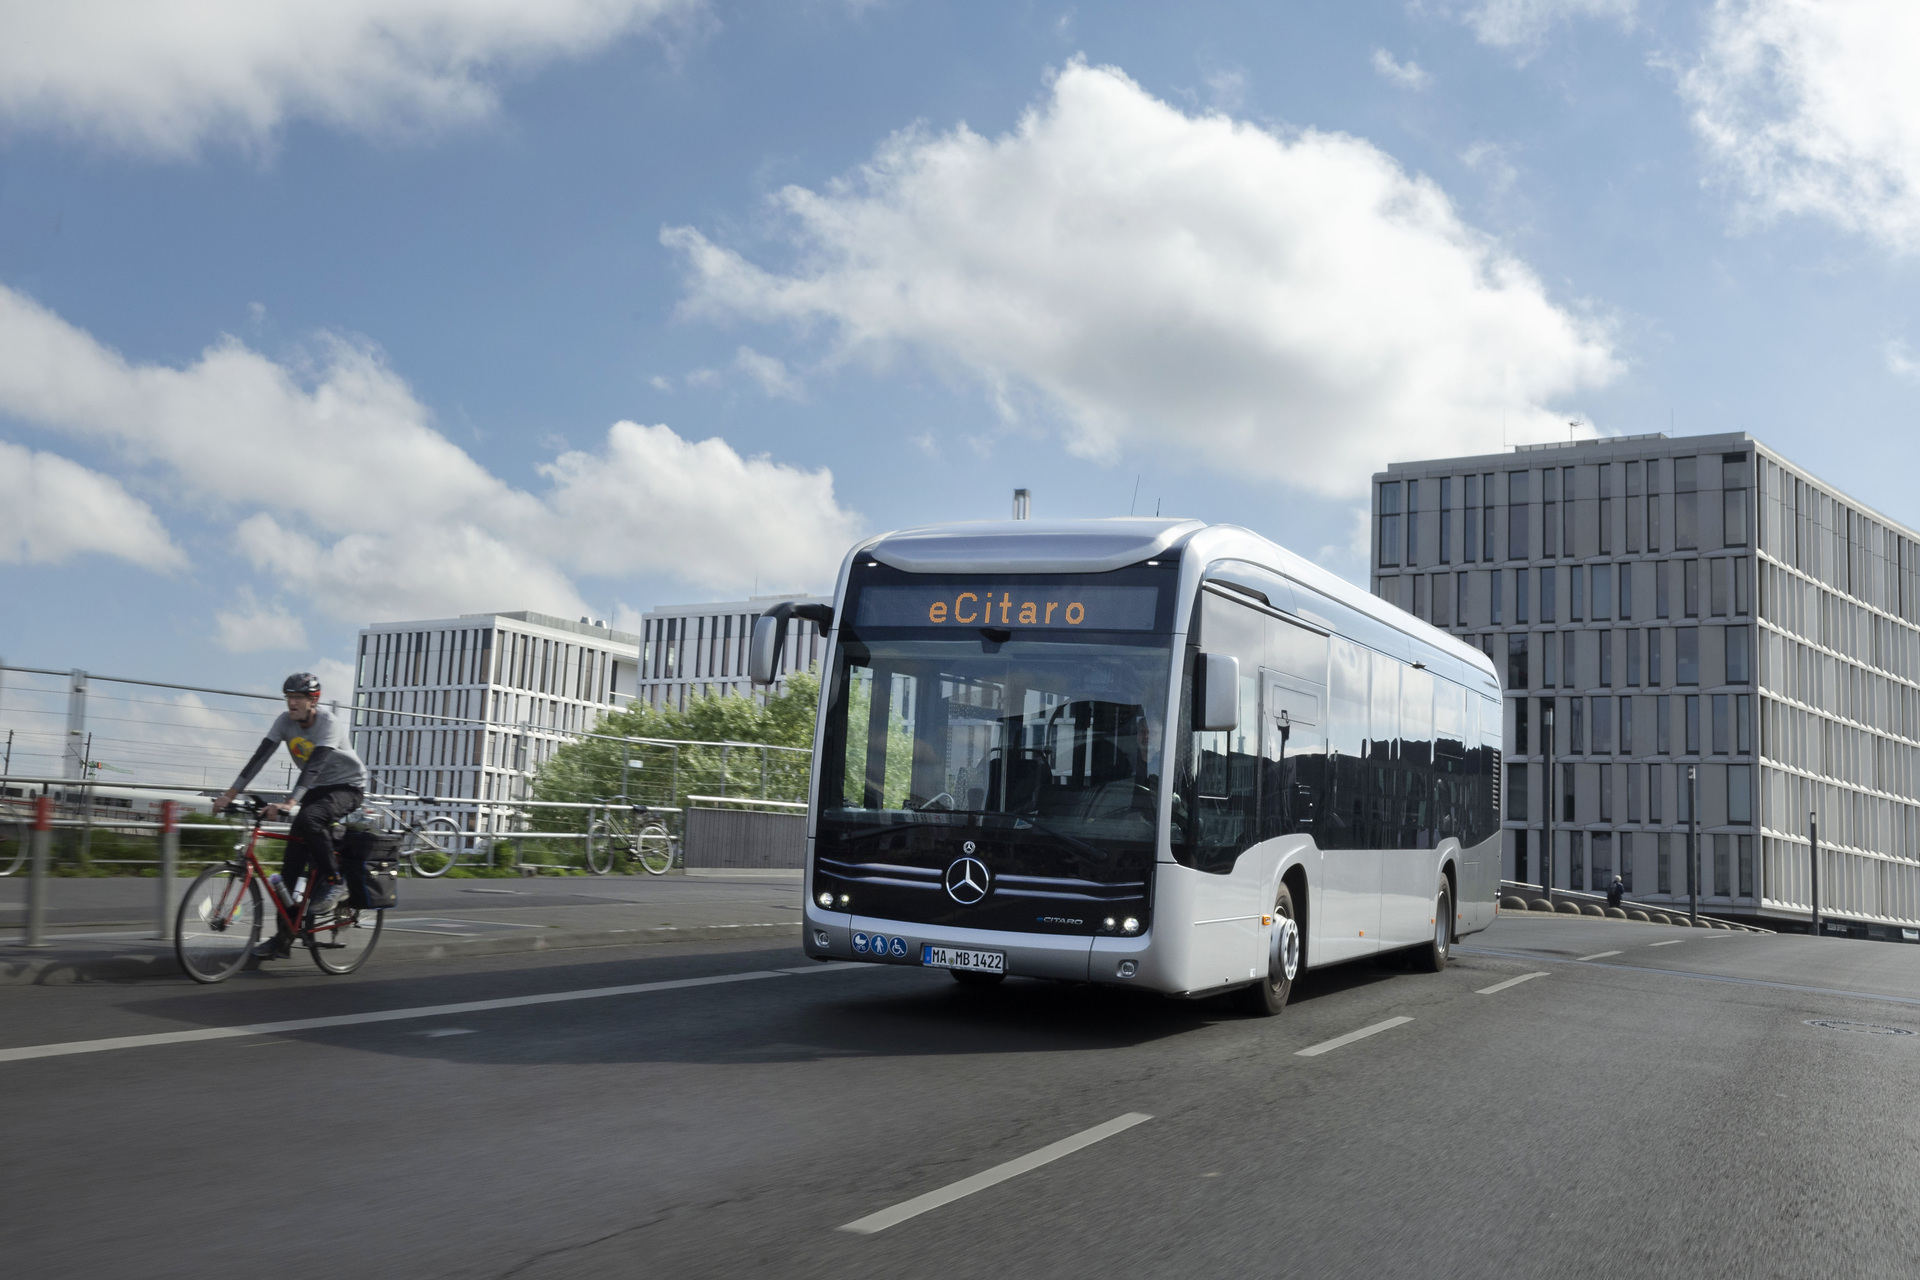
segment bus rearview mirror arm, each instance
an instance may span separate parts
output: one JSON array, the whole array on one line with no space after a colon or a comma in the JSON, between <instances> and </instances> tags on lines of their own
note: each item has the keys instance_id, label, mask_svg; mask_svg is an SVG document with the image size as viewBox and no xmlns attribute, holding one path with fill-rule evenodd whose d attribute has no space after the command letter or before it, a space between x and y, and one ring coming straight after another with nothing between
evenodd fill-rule
<instances>
[{"instance_id":1,"label":"bus rearview mirror arm","mask_svg":"<svg viewBox=\"0 0 1920 1280\"><path fill-rule=\"evenodd\" d=\"M778 675L789 619L798 618L815 622L823 633L831 629L834 619L834 610L830 605L787 601L779 604L758 618L754 626L749 652L749 676L754 684L771 685Z\"/></svg>"},{"instance_id":2,"label":"bus rearview mirror arm","mask_svg":"<svg viewBox=\"0 0 1920 1280\"><path fill-rule=\"evenodd\" d=\"M1196 688L1194 692L1195 722L1194 731L1220 731L1233 730L1239 726L1239 664L1237 656L1201 653L1197 655L1195 666Z\"/></svg>"}]
</instances>

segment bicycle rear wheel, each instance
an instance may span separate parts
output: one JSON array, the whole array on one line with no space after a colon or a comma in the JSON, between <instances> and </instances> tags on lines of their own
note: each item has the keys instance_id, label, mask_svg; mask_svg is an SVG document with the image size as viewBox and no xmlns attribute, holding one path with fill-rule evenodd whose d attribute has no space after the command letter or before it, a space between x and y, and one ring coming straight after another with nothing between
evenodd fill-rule
<instances>
[{"instance_id":1,"label":"bicycle rear wheel","mask_svg":"<svg viewBox=\"0 0 1920 1280\"><path fill-rule=\"evenodd\" d=\"M175 952L182 969L198 983L216 983L234 974L246 963L263 930L263 899L258 878L249 878L246 864L221 864L207 868L194 881L180 903L175 920Z\"/></svg>"},{"instance_id":2,"label":"bicycle rear wheel","mask_svg":"<svg viewBox=\"0 0 1920 1280\"><path fill-rule=\"evenodd\" d=\"M31 837L31 827L25 823L8 821L0 823L0 876L11 875L23 866L30 848Z\"/></svg>"},{"instance_id":3,"label":"bicycle rear wheel","mask_svg":"<svg viewBox=\"0 0 1920 1280\"><path fill-rule=\"evenodd\" d=\"M316 964L323 972L336 975L351 973L363 964L373 951L383 926L384 910L362 910L343 907L336 910L333 921L312 930L307 945Z\"/></svg>"},{"instance_id":4,"label":"bicycle rear wheel","mask_svg":"<svg viewBox=\"0 0 1920 1280\"><path fill-rule=\"evenodd\" d=\"M657 875L663 874L672 867L673 859L673 849L670 836L666 828L658 824L650 824L641 830L636 842L635 858L640 867L650 874Z\"/></svg>"},{"instance_id":5,"label":"bicycle rear wheel","mask_svg":"<svg viewBox=\"0 0 1920 1280\"><path fill-rule=\"evenodd\" d=\"M436 817L410 832L406 848L411 867L416 875L429 878L445 875L458 860L463 833L457 823L447 817Z\"/></svg>"}]
</instances>

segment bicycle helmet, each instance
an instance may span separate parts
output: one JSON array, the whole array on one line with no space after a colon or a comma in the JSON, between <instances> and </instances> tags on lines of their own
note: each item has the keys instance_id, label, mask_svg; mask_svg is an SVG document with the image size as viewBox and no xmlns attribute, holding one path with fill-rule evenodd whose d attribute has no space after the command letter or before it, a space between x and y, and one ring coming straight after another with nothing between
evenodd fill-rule
<instances>
[{"instance_id":1,"label":"bicycle helmet","mask_svg":"<svg viewBox=\"0 0 1920 1280\"><path fill-rule=\"evenodd\" d=\"M283 683L283 695L305 694L317 696L321 691L321 685L317 676L308 672L300 672L288 676Z\"/></svg>"}]
</instances>

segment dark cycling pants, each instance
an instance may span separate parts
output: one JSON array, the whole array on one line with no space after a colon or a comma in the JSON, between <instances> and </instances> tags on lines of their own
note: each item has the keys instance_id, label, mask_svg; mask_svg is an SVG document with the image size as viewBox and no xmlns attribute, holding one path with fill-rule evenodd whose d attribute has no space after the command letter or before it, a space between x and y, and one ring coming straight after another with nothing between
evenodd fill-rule
<instances>
[{"instance_id":1,"label":"dark cycling pants","mask_svg":"<svg viewBox=\"0 0 1920 1280\"><path fill-rule=\"evenodd\" d=\"M301 874L309 874L312 881L310 889L340 878L331 829L332 825L360 807L364 800L364 792L359 788L337 785L317 788L307 793L293 822L281 873L284 883L291 888Z\"/></svg>"}]
</instances>

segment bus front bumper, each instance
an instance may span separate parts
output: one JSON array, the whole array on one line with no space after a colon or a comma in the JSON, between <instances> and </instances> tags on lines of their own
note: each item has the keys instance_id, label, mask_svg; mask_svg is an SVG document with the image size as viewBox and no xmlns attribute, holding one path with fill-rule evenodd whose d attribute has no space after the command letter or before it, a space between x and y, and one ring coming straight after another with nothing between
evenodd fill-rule
<instances>
[{"instance_id":1,"label":"bus front bumper","mask_svg":"<svg viewBox=\"0 0 1920 1280\"><path fill-rule=\"evenodd\" d=\"M1083 982L1090 981L1126 985L1143 970L1150 939L1146 936L1128 937L1041 934L927 925L828 911L806 904L802 943L808 957L824 960L854 961L920 967L924 945L1004 955L1007 975Z\"/></svg>"}]
</instances>

